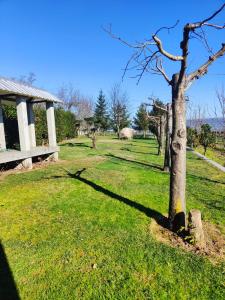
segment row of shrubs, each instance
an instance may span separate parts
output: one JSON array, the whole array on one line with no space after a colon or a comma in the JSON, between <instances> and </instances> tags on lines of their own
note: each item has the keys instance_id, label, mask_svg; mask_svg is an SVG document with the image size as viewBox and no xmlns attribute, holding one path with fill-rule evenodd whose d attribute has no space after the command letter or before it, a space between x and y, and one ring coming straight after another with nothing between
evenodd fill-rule
<instances>
[{"instance_id":1,"label":"row of shrubs","mask_svg":"<svg viewBox=\"0 0 225 300\"><path fill-rule=\"evenodd\" d=\"M203 146L204 150L204 155L206 152L208 147L214 147L216 143L216 134L211 130L211 126L208 124L203 124L200 129L201 130L198 130L194 128L187 128L187 143L191 148L195 148L199 146L199 145Z\"/></svg>"},{"instance_id":2,"label":"row of shrubs","mask_svg":"<svg viewBox=\"0 0 225 300\"><path fill-rule=\"evenodd\" d=\"M77 121L74 113L67 111L60 107L57 107L55 110L56 128L57 142L61 142L61 141L75 137L77 134ZM16 107L6 105L8 106L3 106L3 110L5 130L7 148L14 149L19 149L19 140L18 125L17 118ZM42 145L48 143L48 134L47 125L46 110L44 105L34 105L35 122L35 126L36 138L37 145Z\"/></svg>"}]
</instances>

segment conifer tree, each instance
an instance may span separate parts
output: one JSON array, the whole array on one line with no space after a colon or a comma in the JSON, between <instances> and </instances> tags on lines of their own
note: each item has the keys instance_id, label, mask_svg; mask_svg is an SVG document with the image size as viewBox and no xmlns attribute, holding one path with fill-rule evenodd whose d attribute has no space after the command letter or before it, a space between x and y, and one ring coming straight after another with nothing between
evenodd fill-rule
<instances>
[{"instance_id":1,"label":"conifer tree","mask_svg":"<svg viewBox=\"0 0 225 300\"><path fill-rule=\"evenodd\" d=\"M149 120L148 113L146 107L146 105L142 103L139 107L137 113L136 112L136 117L134 119L134 123L135 127L139 130L143 130L144 139L146 136L146 131L148 130L149 126Z\"/></svg>"},{"instance_id":2,"label":"conifer tree","mask_svg":"<svg viewBox=\"0 0 225 300\"><path fill-rule=\"evenodd\" d=\"M104 131L108 129L109 125L109 117L107 113L107 105L105 97L102 90L100 90L96 105L95 109L94 118L94 123L97 129L101 130L99 131Z\"/></svg>"}]
</instances>

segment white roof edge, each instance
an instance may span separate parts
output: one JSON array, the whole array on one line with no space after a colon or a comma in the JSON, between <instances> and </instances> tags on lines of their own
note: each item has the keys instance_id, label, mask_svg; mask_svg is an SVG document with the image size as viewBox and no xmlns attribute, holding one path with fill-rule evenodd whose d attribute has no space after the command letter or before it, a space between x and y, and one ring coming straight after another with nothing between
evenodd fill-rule
<instances>
[{"instance_id":1,"label":"white roof edge","mask_svg":"<svg viewBox=\"0 0 225 300\"><path fill-rule=\"evenodd\" d=\"M41 89L31 86L14 81L3 77L0 77L0 94L14 94L20 96L30 97L39 100L37 99L58 103L62 103L62 101L54 95L42 89Z\"/></svg>"}]
</instances>

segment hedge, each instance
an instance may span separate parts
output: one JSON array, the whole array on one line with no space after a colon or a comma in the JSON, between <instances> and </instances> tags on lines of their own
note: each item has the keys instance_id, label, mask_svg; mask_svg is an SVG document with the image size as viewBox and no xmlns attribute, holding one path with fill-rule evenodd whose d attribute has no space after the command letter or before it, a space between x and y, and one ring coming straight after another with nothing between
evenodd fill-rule
<instances>
[{"instance_id":1,"label":"hedge","mask_svg":"<svg viewBox=\"0 0 225 300\"><path fill-rule=\"evenodd\" d=\"M57 142L60 142L67 139L74 138L77 134L77 121L74 113L70 112L71 111L66 111L62 108L59 107L55 109L56 130ZM8 106L3 105L3 111L5 130L7 148L15 149L19 149L19 138L16 108L15 106ZM44 106L39 104L34 106L35 124L36 139L37 145L42 145L47 144L48 140L47 120L46 115L46 110Z\"/></svg>"}]
</instances>

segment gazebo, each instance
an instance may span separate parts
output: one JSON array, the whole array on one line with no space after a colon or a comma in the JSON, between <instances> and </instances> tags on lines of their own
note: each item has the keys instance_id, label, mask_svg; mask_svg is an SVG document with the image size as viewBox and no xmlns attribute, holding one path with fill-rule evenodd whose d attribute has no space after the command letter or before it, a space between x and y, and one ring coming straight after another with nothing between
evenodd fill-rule
<instances>
[{"instance_id":1,"label":"gazebo","mask_svg":"<svg viewBox=\"0 0 225 300\"><path fill-rule=\"evenodd\" d=\"M59 148L56 141L56 134L54 110L54 103L59 103L63 102L53 95L44 90L3 78L0 77L0 165L11 162L20 162L24 168L32 168L32 158L38 157L44 155L49 155L56 161L58 158L58 154ZM10 149L6 149L6 144L3 113L2 107L3 103L5 105L16 105L20 147L20 151ZM35 125L33 107L34 103L46 103L47 122L48 132L48 146L36 146Z\"/></svg>"}]
</instances>

